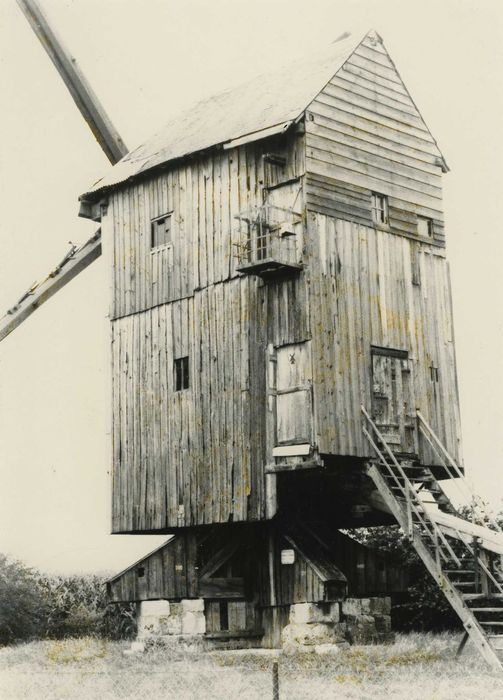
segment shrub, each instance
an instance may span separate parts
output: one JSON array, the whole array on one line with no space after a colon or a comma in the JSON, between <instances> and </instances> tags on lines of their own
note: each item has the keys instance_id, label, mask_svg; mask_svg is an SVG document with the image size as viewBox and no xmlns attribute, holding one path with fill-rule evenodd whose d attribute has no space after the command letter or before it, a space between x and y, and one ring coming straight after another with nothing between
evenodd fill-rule
<instances>
[{"instance_id":1,"label":"shrub","mask_svg":"<svg viewBox=\"0 0 503 700\"><path fill-rule=\"evenodd\" d=\"M0 554L0 644L6 644L19 639L28 639L34 637L43 626L48 613L47 602L39 583L37 572L16 561L9 561L6 556Z\"/></svg>"},{"instance_id":2,"label":"shrub","mask_svg":"<svg viewBox=\"0 0 503 700\"><path fill-rule=\"evenodd\" d=\"M134 604L107 604L105 578L98 576L47 576L16 561L10 561L4 555L0 555L0 644L6 644L14 641L45 638L61 638L74 636L97 635L114 639L131 638L136 632L136 608Z\"/></svg>"},{"instance_id":3,"label":"shrub","mask_svg":"<svg viewBox=\"0 0 503 700\"><path fill-rule=\"evenodd\" d=\"M381 526L350 531L352 535L359 541L366 545L383 551L399 565L407 570L410 584L406 594L393 596L393 604L392 613L394 629L404 631L410 630L421 631L439 631L457 629L462 624L440 589L425 567L408 538L398 526Z\"/></svg>"}]
</instances>

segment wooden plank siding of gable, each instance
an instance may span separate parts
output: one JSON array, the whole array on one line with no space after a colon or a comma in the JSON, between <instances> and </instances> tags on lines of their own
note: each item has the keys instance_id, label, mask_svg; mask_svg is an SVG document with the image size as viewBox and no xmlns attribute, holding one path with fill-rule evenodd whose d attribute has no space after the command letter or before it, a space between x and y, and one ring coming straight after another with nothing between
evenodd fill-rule
<instances>
[{"instance_id":1,"label":"wooden plank siding of gable","mask_svg":"<svg viewBox=\"0 0 503 700\"><path fill-rule=\"evenodd\" d=\"M150 531L212 523L262 519L265 514L264 478L265 452L266 352L269 341L279 344L307 339L306 285L299 280L265 286L259 278L240 275L236 270L237 214L263 202L263 188L302 175L304 153L303 136L296 134L280 142L272 139L198 157L113 192L102 224L103 234L111 244L112 268L111 293L113 429L113 532ZM168 247L151 251L150 220L171 212L172 242ZM174 359L189 356L190 387L184 391L174 391ZM265 162L263 153L279 151L287 156L285 168Z\"/></svg>"},{"instance_id":2,"label":"wooden plank siding of gable","mask_svg":"<svg viewBox=\"0 0 503 700\"><path fill-rule=\"evenodd\" d=\"M388 196L390 228L394 232L417 238L417 216L431 218L433 227L433 244L444 245L441 174L441 153L382 45L367 37L338 72L309 106L306 122L306 195L308 208L366 225L371 225L371 192L376 191Z\"/></svg>"},{"instance_id":3,"label":"wooden plank siding of gable","mask_svg":"<svg viewBox=\"0 0 503 700\"><path fill-rule=\"evenodd\" d=\"M428 415L432 425L453 455L460 455L460 430L448 269L443 250L445 245L442 206L442 158L437 146L382 44L367 37L309 106L306 115L306 169L305 188L308 248L306 252L313 355L313 383L317 444L321 453L364 457L372 453L362 434L360 405L371 406L371 345L407 350L411 363L415 405L408 408L412 423L416 406ZM389 225L377 228L372 220L371 197L374 191L388 196ZM417 235L418 215L432 220L432 236L427 238ZM420 455L426 464L439 462L420 439ZM432 381L431 366L438 368L438 382Z\"/></svg>"},{"instance_id":4,"label":"wooden plank siding of gable","mask_svg":"<svg viewBox=\"0 0 503 700\"><path fill-rule=\"evenodd\" d=\"M423 246L420 252L421 284L412 284L412 267L415 242L408 238L311 211L308 221L312 248L308 259L320 260L319 269L312 273L309 286L311 309L320 309L312 323L313 386L318 446L320 453L366 457L371 451L362 434L360 405L371 406L371 345L406 350L409 354L415 404L409 407L410 417L414 421L414 408L420 408L451 453L459 459L460 443L460 428L448 269L443 252L435 246ZM426 465L439 463L420 440L420 457ZM438 367L438 380L432 379L431 366Z\"/></svg>"}]
</instances>

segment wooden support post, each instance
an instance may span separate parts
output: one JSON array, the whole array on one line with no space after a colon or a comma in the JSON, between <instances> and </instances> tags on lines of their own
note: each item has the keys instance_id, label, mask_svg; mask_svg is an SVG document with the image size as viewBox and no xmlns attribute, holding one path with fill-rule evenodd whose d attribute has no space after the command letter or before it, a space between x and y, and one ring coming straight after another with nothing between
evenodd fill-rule
<instances>
[{"instance_id":1,"label":"wooden support post","mask_svg":"<svg viewBox=\"0 0 503 700\"><path fill-rule=\"evenodd\" d=\"M272 534L268 534L268 558L270 586L270 605L274 607L276 604L275 574L274 549L274 538Z\"/></svg>"},{"instance_id":2,"label":"wooden support post","mask_svg":"<svg viewBox=\"0 0 503 700\"><path fill-rule=\"evenodd\" d=\"M275 474L266 473L265 478L266 506L266 519L272 519L276 515L277 509L277 475Z\"/></svg>"},{"instance_id":3,"label":"wooden support post","mask_svg":"<svg viewBox=\"0 0 503 700\"><path fill-rule=\"evenodd\" d=\"M273 691L272 695L274 700L279 700L279 673L278 662L273 662L272 671L272 683Z\"/></svg>"},{"instance_id":4,"label":"wooden support post","mask_svg":"<svg viewBox=\"0 0 503 700\"><path fill-rule=\"evenodd\" d=\"M480 557L480 551L479 540L475 535L472 540L473 557L473 561L475 573L475 590L480 593L482 589L482 579L483 573L482 569L478 564L478 560Z\"/></svg>"},{"instance_id":5,"label":"wooden support post","mask_svg":"<svg viewBox=\"0 0 503 700\"><path fill-rule=\"evenodd\" d=\"M441 561L439 545L438 534L438 530L435 526L434 531L434 539L435 553L435 557L436 565L439 571L441 570Z\"/></svg>"},{"instance_id":6,"label":"wooden support post","mask_svg":"<svg viewBox=\"0 0 503 700\"><path fill-rule=\"evenodd\" d=\"M469 638L469 634L466 630L465 631L456 652L456 659L460 657L467 642Z\"/></svg>"},{"instance_id":7,"label":"wooden support post","mask_svg":"<svg viewBox=\"0 0 503 700\"><path fill-rule=\"evenodd\" d=\"M489 577L483 567L477 567L480 571L480 576L481 592L484 596L489 597L490 593ZM479 548L479 559L485 566L489 571L491 565L489 559L488 554L485 549Z\"/></svg>"}]
</instances>

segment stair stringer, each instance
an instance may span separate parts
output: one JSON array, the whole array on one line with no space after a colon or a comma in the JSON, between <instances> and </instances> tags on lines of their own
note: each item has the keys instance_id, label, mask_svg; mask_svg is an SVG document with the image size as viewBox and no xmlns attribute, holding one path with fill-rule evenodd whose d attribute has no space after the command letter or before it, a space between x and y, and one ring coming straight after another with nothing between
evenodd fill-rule
<instances>
[{"instance_id":1,"label":"stair stringer","mask_svg":"<svg viewBox=\"0 0 503 700\"><path fill-rule=\"evenodd\" d=\"M494 669L503 672L503 667L496 652L488 640L486 634L465 602L446 575L442 571L428 549L422 541L417 532L413 528L409 535L411 541L421 560L444 594L461 621L466 631L487 663ZM409 524L406 510L401 506L387 485L376 465L370 463L367 468L367 472L393 515L404 532L409 532ZM431 515L425 514L431 521Z\"/></svg>"}]
</instances>

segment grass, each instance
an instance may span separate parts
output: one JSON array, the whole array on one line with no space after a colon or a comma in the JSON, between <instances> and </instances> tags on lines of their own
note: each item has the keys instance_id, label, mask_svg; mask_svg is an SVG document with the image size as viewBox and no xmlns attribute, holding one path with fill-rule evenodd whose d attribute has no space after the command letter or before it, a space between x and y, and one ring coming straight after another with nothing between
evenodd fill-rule
<instances>
[{"instance_id":1,"label":"grass","mask_svg":"<svg viewBox=\"0 0 503 700\"><path fill-rule=\"evenodd\" d=\"M0 699L7 700L22 698L28 700L76 699L93 700L137 699L143 697L178 700L232 700L267 700L272 697L272 661L279 660L280 698L292 700L353 700L448 700L503 699L503 677L489 670L469 643L458 662L454 657L460 635L400 634L393 645L354 646L335 655L319 656L310 654L286 656L274 651L205 652L176 649L155 649L133 657L122 655L129 644L90 638L35 642L0 649Z\"/></svg>"}]
</instances>

